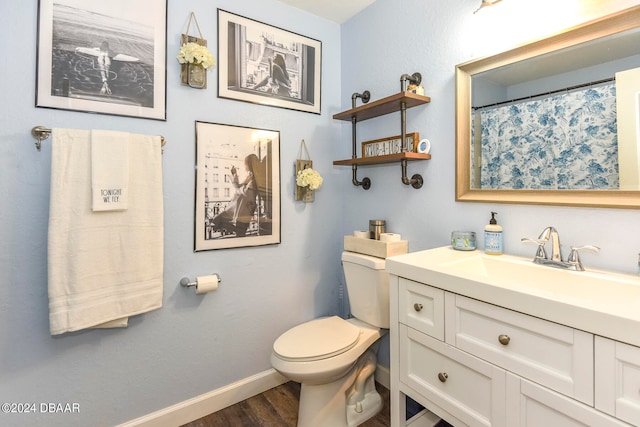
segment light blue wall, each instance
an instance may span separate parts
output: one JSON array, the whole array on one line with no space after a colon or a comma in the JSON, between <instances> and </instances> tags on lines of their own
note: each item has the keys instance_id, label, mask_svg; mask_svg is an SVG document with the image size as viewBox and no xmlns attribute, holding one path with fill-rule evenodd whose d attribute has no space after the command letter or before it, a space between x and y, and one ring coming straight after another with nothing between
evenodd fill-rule
<instances>
[{"instance_id":1,"label":"light blue wall","mask_svg":"<svg viewBox=\"0 0 640 427\"><path fill-rule=\"evenodd\" d=\"M506 253L533 257L534 248L521 244L521 237L537 237L544 227L553 224L560 232L566 255L570 245L594 244L601 247L601 254L586 253L581 257L587 268L603 268L635 273L640 245L640 212L629 210L468 203L456 203L455 198L455 90L454 71L457 64L506 49L543 35L517 37L519 30L534 32L541 21L532 20L529 13L512 14L504 24L504 32L493 23L490 29L495 36L482 33L482 23L503 7L537 7L535 2L505 2L474 15L480 0L377 0L374 4L342 26L342 109L350 109L350 93L370 90L373 101L400 91L400 75L421 72L426 95L431 97L431 104L407 110L407 132L417 132L430 139L432 159L428 161L408 163L408 177L419 172L425 180L422 189L416 190L401 183L400 165L381 165L358 169L359 179L367 175L373 182L369 191L350 186L344 190L346 200L342 233L346 234L366 226L368 218L387 219L387 230L400 234L409 241L409 251L415 251L448 245L452 230L469 230L477 232L479 248L483 247L482 231L490 218L490 211L498 211L498 223L504 227L504 248ZM363 122L358 128L358 142L400 134L399 113ZM639 2L621 0L608 2L607 14ZM379 361L388 366L388 339L379 351ZM351 124L342 126L342 139L347 147L351 138ZM559 4L548 1L550 10L556 10Z\"/></svg>"},{"instance_id":2,"label":"light blue wall","mask_svg":"<svg viewBox=\"0 0 640 427\"><path fill-rule=\"evenodd\" d=\"M477 0L380 0L341 27L272 0L218 1L193 0L188 3L169 1L167 78L168 118L166 122L34 108L35 55L37 20L37 2L3 2L0 6L0 53L5 64L0 81L0 245L0 402L79 402L82 412L72 418L43 415L0 415L0 424L22 426L115 425L204 393L270 368L269 355L273 340L290 326L317 316L339 312L338 291L342 276L339 261L343 234L367 227L369 218L387 219L388 229L409 239L411 251L447 245L451 229L483 230L490 210L498 210L507 252L530 256L533 250L520 244L520 236L536 236L543 227L552 223L559 229L565 244L595 244L603 247L600 255L584 254L585 265L634 272L640 245L640 213L630 210L455 203L454 196L454 65L478 55L477 36L471 32ZM168 142L164 155L165 223L165 293L163 309L133 319L128 330L82 332L55 338L49 337L46 280L46 244L50 151L48 141L39 154L28 131L39 124L51 127L103 128L164 135ZM173 60L190 11L194 11L211 46L217 46L217 7L322 40L322 115L316 115L217 99L217 69L209 74L210 88L202 91L179 86L179 65ZM194 124L197 120L281 130L282 245L267 247L193 253ZM351 125L333 122L331 115L350 107L351 93L369 89L374 100L398 92L402 73L421 72L431 104L408 111L408 129L431 139L433 160L409 164L409 174L422 173L425 186L417 191L400 183L400 165L361 167L358 177L369 176L374 184L368 192L350 185L350 168L332 166L332 160L351 157ZM293 202L293 166L301 137L307 140L315 166L326 179L313 204ZM217 270L224 281L217 293L199 296L178 286L181 277L205 274ZM399 134L399 114L369 121L358 129L359 141ZM527 16L516 16L515 27ZM389 358L383 347L381 360Z\"/></svg>"},{"instance_id":3,"label":"light blue wall","mask_svg":"<svg viewBox=\"0 0 640 427\"><path fill-rule=\"evenodd\" d=\"M332 167L340 127L330 118L340 107L340 26L271 0L168 2L167 122L34 108L37 2L16 3L3 0L0 6L0 50L4 63L0 85L0 246L0 402L39 402L80 403L80 413L72 416L0 414L0 425L26 426L115 425L224 386L271 368L269 359L272 343L284 330L309 319L338 312L338 285L342 279L339 257L341 246L342 190L348 177L348 171ZM132 319L127 330L88 331L52 338L48 331L47 268L47 227L51 149L49 139L39 153L29 132L35 124L50 127L98 128L165 135L167 143L163 157L165 216L164 308ZM195 120L281 130L282 244L273 246L193 253ZM186 28L190 10L195 12L201 29L217 57L217 7L323 41L322 74L322 115L305 113L217 98L217 67L210 74L206 91L179 85L179 65L176 60L180 35ZM316 167L326 179L313 204L293 202L293 168L301 138L305 138ZM179 286L180 277L207 274L218 271L224 281L217 292L200 296Z\"/></svg>"},{"instance_id":4,"label":"light blue wall","mask_svg":"<svg viewBox=\"0 0 640 427\"><path fill-rule=\"evenodd\" d=\"M390 231L400 233L409 240L410 252L447 245L452 230L473 230L479 235L479 247L483 246L482 231L490 217L489 211L498 211L498 223L504 227L504 246L507 253L533 257L534 248L521 244L521 237L536 237L545 226L553 225L559 230L566 254L570 245L596 244L602 248L600 254L585 253L582 258L587 268L603 268L635 273L640 245L640 212L633 210L581 208L472 203L456 203L455 198L455 168L454 69L457 64L523 43L531 38L515 31L533 29L544 21L533 21L528 13L515 13L502 23L510 32L502 32L492 27L483 35L480 24L505 8L536 7L536 2L504 2L475 14L480 0L433 1L429 0L377 0L374 4L342 26L342 108L349 108L349 95L355 91L370 90L374 100L396 93L400 88L399 78L403 73L421 72L426 95L431 97L431 104L407 110L407 132L418 132L432 141L432 160L409 163L408 174L421 173L425 181L421 190L415 190L400 183L400 165L384 165L358 169L359 177L369 176L373 187L367 192L355 187L345 188L346 199L343 232L348 233L363 226L368 218L386 218ZM358 139L368 140L399 134L400 118L397 114L363 122L358 129ZM613 1L601 6L605 14L631 5L637 1ZM350 125L343 125L342 138L347 145L350 138Z\"/></svg>"}]
</instances>

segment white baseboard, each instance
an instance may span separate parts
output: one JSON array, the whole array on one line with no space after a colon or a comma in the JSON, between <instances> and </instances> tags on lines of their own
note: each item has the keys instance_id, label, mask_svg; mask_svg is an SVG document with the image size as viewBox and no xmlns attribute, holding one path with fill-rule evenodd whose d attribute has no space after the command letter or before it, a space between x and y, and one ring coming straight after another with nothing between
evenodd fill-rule
<instances>
[{"instance_id":1,"label":"white baseboard","mask_svg":"<svg viewBox=\"0 0 640 427\"><path fill-rule=\"evenodd\" d=\"M203 417L285 383L289 380L272 368L255 375L168 407L122 424L116 427L172 427L182 425ZM388 389L390 388L390 373L389 368L377 364L375 375L376 381Z\"/></svg>"},{"instance_id":2,"label":"white baseboard","mask_svg":"<svg viewBox=\"0 0 640 427\"><path fill-rule=\"evenodd\" d=\"M285 383L289 380L273 369L263 372L193 398L119 425L118 427L173 427L185 424L227 407Z\"/></svg>"}]
</instances>

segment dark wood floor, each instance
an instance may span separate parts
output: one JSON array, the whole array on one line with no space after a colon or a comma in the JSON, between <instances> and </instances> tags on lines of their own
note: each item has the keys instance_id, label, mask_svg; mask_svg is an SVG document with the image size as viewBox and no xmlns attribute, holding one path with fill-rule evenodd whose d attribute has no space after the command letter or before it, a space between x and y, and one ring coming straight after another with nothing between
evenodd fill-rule
<instances>
[{"instance_id":1,"label":"dark wood floor","mask_svg":"<svg viewBox=\"0 0 640 427\"><path fill-rule=\"evenodd\" d=\"M297 414L300 391L300 383L288 382L287 383L207 416L184 425L183 427L295 427L297 422ZM361 425L364 427L386 427L390 426L389 392L385 387L375 384L384 402L383 410L373 418Z\"/></svg>"}]
</instances>

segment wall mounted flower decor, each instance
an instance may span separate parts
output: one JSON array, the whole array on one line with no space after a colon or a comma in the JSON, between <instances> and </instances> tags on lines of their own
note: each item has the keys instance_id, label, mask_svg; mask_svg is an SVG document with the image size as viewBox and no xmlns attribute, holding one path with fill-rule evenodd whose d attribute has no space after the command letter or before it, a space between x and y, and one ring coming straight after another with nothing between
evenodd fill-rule
<instances>
[{"instance_id":1,"label":"wall mounted flower decor","mask_svg":"<svg viewBox=\"0 0 640 427\"><path fill-rule=\"evenodd\" d=\"M207 79L206 70L215 66L215 59L207 47L207 41L202 36L195 14L191 12L187 28L186 33L181 35L181 47L177 56L177 61L182 64L181 75L181 84L196 88L206 88ZM191 36L188 34L192 19L195 23L200 37Z\"/></svg>"},{"instance_id":2,"label":"wall mounted flower decor","mask_svg":"<svg viewBox=\"0 0 640 427\"><path fill-rule=\"evenodd\" d=\"M187 66L187 84L192 87L201 88L206 88L206 70L215 65L215 60L213 56L210 52L207 47L194 42L189 42L182 45L177 58L178 62Z\"/></svg>"},{"instance_id":3,"label":"wall mounted flower decor","mask_svg":"<svg viewBox=\"0 0 640 427\"><path fill-rule=\"evenodd\" d=\"M315 190L319 189L322 185L323 179L319 173L313 169L308 168L301 171L299 171L296 180L296 185L303 187L307 187L311 190Z\"/></svg>"},{"instance_id":4,"label":"wall mounted flower decor","mask_svg":"<svg viewBox=\"0 0 640 427\"><path fill-rule=\"evenodd\" d=\"M305 202L314 202L314 192L322 186L323 180L321 176L316 170L312 169L313 162L310 158L309 153L304 140L302 140L300 146L298 157L296 160L296 169L295 178L296 182L295 193L295 200L301 200ZM306 159L304 159L305 153L306 155Z\"/></svg>"}]
</instances>

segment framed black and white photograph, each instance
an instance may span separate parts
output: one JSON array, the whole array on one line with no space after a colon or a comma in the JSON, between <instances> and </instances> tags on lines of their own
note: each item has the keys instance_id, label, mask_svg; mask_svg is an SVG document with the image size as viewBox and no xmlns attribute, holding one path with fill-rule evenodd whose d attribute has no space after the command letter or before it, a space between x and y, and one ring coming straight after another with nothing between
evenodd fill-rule
<instances>
[{"instance_id":1,"label":"framed black and white photograph","mask_svg":"<svg viewBox=\"0 0 640 427\"><path fill-rule=\"evenodd\" d=\"M320 114L321 84L321 42L316 40L222 10L218 8L218 55L220 64L218 76L218 97L285 108Z\"/></svg>"},{"instance_id":2,"label":"framed black and white photograph","mask_svg":"<svg viewBox=\"0 0 640 427\"><path fill-rule=\"evenodd\" d=\"M78 0L40 0L38 18L38 50L37 63L36 106L162 120L166 120L166 30L167 0L146 0L142 2L132 2L128 0L112 0L101 2Z\"/></svg>"},{"instance_id":3,"label":"framed black and white photograph","mask_svg":"<svg viewBox=\"0 0 640 427\"><path fill-rule=\"evenodd\" d=\"M196 188L195 211L195 251L267 245L280 243L280 131L261 129L196 121Z\"/></svg>"}]
</instances>

